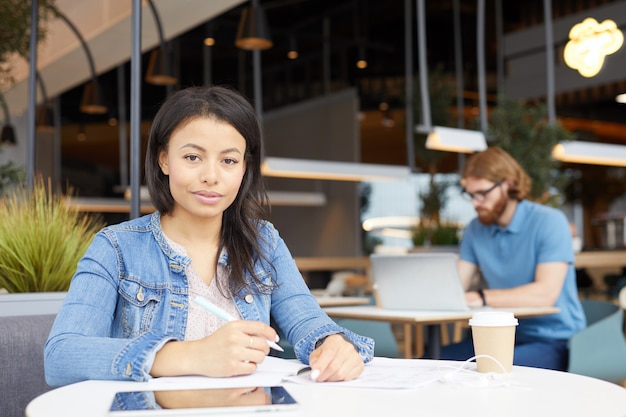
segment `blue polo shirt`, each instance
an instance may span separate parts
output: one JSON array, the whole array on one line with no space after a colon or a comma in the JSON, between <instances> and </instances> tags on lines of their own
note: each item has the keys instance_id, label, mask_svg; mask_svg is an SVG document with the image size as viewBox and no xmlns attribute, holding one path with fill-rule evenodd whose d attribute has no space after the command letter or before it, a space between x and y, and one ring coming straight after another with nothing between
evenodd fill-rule
<instances>
[{"instance_id":1,"label":"blue polo shirt","mask_svg":"<svg viewBox=\"0 0 626 417\"><path fill-rule=\"evenodd\" d=\"M547 206L524 200L519 202L511 222L505 229L495 224L487 226L480 223L477 218L472 220L464 230L460 248L460 258L478 266L489 288L502 289L515 287L533 282L537 265L541 263L558 262L567 262L569 266L562 290L555 304L561 311L557 314L529 319L521 319L515 336L518 342L549 339L566 339L586 326L584 312L579 301L574 266L574 254L572 248L571 233L567 219L561 211Z\"/></svg>"}]
</instances>

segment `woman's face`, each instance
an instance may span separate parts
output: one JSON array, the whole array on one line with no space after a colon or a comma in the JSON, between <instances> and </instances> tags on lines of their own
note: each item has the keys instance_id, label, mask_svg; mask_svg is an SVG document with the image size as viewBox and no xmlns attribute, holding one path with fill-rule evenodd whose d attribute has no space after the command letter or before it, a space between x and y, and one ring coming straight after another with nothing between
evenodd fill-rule
<instances>
[{"instance_id":1,"label":"woman's face","mask_svg":"<svg viewBox=\"0 0 626 417\"><path fill-rule=\"evenodd\" d=\"M246 149L246 142L243 136L228 123L211 118L200 117L191 120L179 127L172 133L166 151L162 151L159 156L159 164L163 173L169 176L170 191L175 202L172 215L184 214L199 218L210 218L221 217L222 213L230 206L237 196L246 168L244 157Z\"/></svg>"}]
</instances>

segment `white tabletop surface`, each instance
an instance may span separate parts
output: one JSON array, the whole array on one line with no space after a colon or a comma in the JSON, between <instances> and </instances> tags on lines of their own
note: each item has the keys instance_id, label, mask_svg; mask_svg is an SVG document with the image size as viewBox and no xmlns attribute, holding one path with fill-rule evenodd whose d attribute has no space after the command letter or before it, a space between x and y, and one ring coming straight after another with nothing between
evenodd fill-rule
<instances>
[{"instance_id":1,"label":"white tabletop surface","mask_svg":"<svg viewBox=\"0 0 626 417\"><path fill-rule=\"evenodd\" d=\"M511 374L499 379L486 378L475 371L473 362L461 370L463 362L376 358L373 364L366 368L367 375L353 383L315 383L307 380L303 383L286 382L282 383L301 405L296 411L282 412L280 416L328 416L383 417L388 415L401 416L528 417L583 416L626 417L626 389L611 383L575 374L516 366ZM272 357L257 375L235 378L168 378L145 383L105 381L87 381L53 390L33 400L26 409L26 417L95 417L106 416L112 398L117 391L146 389L151 387L182 388L188 386L199 387L254 386L280 383L283 377L280 372L266 371L278 362ZM375 380L383 386L409 378L416 385L411 388L362 388L357 383Z\"/></svg>"}]
</instances>

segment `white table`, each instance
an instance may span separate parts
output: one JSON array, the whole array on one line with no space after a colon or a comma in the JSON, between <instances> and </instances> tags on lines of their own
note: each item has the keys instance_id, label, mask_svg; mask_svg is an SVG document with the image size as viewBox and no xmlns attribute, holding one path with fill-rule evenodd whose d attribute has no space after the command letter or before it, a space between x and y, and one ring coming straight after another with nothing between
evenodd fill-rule
<instances>
[{"instance_id":1,"label":"white table","mask_svg":"<svg viewBox=\"0 0 626 417\"><path fill-rule=\"evenodd\" d=\"M510 386L471 387L444 380L431 382L421 387L408 389L393 389L342 387L331 383L319 383L304 385L288 382L284 385L300 404L300 408L294 412L279 413L283 416L339 416L378 417L387 415L402 416L506 417L581 416L624 417L626 413L626 389L604 381L569 373L515 366L509 378ZM26 417L105 417L115 391L145 389L149 383L102 381L87 381L53 390L34 399L26 408ZM419 372L427 373L435 371L445 375L459 366L462 362L395 359L393 363L404 368L413 367ZM244 386L239 378L223 378L218 382L224 386ZM184 377L175 382L167 383L167 388L190 386ZM202 386L197 377L192 387ZM469 370L475 376L479 378L481 374Z\"/></svg>"},{"instance_id":2,"label":"white table","mask_svg":"<svg viewBox=\"0 0 626 417\"><path fill-rule=\"evenodd\" d=\"M440 325L442 324L462 321L470 319L475 310L459 311L434 311L412 310L392 310L369 305L363 306L329 307L323 309L330 317L380 321L401 324L404 330L404 350L406 358L413 358L413 326L418 325L426 325L428 333L428 356L432 358L439 358L440 348ZM555 307L531 307L493 308L488 307L478 310L505 311L512 311L517 318L534 317L558 313L559 309Z\"/></svg>"}]
</instances>

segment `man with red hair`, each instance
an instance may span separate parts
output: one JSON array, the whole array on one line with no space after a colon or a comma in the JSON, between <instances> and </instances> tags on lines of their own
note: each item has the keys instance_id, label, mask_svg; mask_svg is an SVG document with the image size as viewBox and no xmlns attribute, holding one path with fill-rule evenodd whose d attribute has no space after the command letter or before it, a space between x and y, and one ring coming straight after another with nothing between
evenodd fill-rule
<instances>
[{"instance_id":1,"label":"man with red hair","mask_svg":"<svg viewBox=\"0 0 626 417\"><path fill-rule=\"evenodd\" d=\"M567 340L575 333L585 327L585 317L577 293L571 234L567 217L559 210L527 200L532 181L522 167L506 152L497 146L474 155L468 160L462 174L463 193L472 203L478 216L470 222L464 231L460 246L459 272L465 288L469 290L472 277L480 272L487 287L465 292L469 307L505 307L555 306L561 309L559 313L542 317L521 319L516 334L514 364L566 371L568 362ZM441 359L466 360L474 355L471 337L459 343L443 347Z\"/></svg>"}]
</instances>

